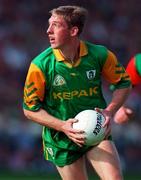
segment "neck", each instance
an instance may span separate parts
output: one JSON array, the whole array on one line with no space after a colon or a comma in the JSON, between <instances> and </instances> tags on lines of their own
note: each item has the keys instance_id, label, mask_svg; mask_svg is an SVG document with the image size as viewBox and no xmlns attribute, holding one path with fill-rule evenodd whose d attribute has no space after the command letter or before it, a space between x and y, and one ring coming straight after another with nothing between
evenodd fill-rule
<instances>
[{"instance_id":1,"label":"neck","mask_svg":"<svg viewBox=\"0 0 141 180\"><path fill-rule=\"evenodd\" d=\"M65 58L66 60L72 64L79 58L79 54L80 40L75 40L77 41L73 41L72 43L68 43L70 44L64 47L65 48L60 49L62 54Z\"/></svg>"}]
</instances>

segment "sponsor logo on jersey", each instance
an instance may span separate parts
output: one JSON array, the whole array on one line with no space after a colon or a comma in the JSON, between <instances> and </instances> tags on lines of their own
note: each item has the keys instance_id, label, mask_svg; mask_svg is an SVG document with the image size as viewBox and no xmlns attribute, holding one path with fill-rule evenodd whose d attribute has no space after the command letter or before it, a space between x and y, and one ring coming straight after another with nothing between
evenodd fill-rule
<instances>
[{"instance_id":1,"label":"sponsor logo on jersey","mask_svg":"<svg viewBox=\"0 0 141 180\"><path fill-rule=\"evenodd\" d=\"M90 80L94 79L96 74L96 70L88 70L90 71L86 71L87 78Z\"/></svg>"},{"instance_id":2,"label":"sponsor logo on jersey","mask_svg":"<svg viewBox=\"0 0 141 180\"><path fill-rule=\"evenodd\" d=\"M93 87L95 88L89 88L87 91L86 89L82 90L76 90L69 92L64 92L66 91L62 92L57 92L59 93L53 92L53 95L54 99L61 99L59 100L63 99L68 100L75 98L74 97L78 98L86 96L85 97L96 95L98 94L98 87Z\"/></svg>"},{"instance_id":3,"label":"sponsor logo on jersey","mask_svg":"<svg viewBox=\"0 0 141 180\"><path fill-rule=\"evenodd\" d=\"M54 79L53 85L56 86L61 86L67 83L66 82L65 80L61 75L57 74Z\"/></svg>"}]
</instances>

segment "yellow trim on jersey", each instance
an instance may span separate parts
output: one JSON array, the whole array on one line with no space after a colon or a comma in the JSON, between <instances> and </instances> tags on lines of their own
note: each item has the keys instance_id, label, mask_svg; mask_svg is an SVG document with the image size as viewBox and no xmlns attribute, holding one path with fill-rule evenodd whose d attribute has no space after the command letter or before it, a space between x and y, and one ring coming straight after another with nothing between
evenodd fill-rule
<instances>
[{"instance_id":1,"label":"yellow trim on jersey","mask_svg":"<svg viewBox=\"0 0 141 180\"><path fill-rule=\"evenodd\" d=\"M122 65L121 67L119 63L117 60L116 56L110 51L108 51L108 56L106 61L103 67L102 73L104 76L109 82L114 84L115 83L119 82L122 78L126 80L130 80L129 76L128 75Z\"/></svg>"},{"instance_id":2,"label":"yellow trim on jersey","mask_svg":"<svg viewBox=\"0 0 141 180\"><path fill-rule=\"evenodd\" d=\"M53 49L53 52L58 62L59 61L65 61L66 60L60 50L61 49ZM80 41L80 50L79 57L80 57L84 56L88 54L88 51L86 46L84 42L82 41Z\"/></svg>"},{"instance_id":3,"label":"yellow trim on jersey","mask_svg":"<svg viewBox=\"0 0 141 180\"><path fill-rule=\"evenodd\" d=\"M80 51L79 55L80 57L84 56L88 54L88 51L86 46L84 42L82 41L80 41Z\"/></svg>"},{"instance_id":4,"label":"yellow trim on jersey","mask_svg":"<svg viewBox=\"0 0 141 180\"><path fill-rule=\"evenodd\" d=\"M38 100L43 101L45 88L45 80L44 76L42 72L36 65L32 63L30 66L27 76L25 83L24 92L24 103L30 108L32 108L35 104L36 106L36 104Z\"/></svg>"},{"instance_id":5,"label":"yellow trim on jersey","mask_svg":"<svg viewBox=\"0 0 141 180\"><path fill-rule=\"evenodd\" d=\"M46 148L44 140L42 141L43 143L42 142L43 146L43 150L45 159L48 160L49 158L48 159L48 154L49 154Z\"/></svg>"},{"instance_id":6,"label":"yellow trim on jersey","mask_svg":"<svg viewBox=\"0 0 141 180\"><path fill-rule=\"evenodd\" d=\"M65 64L70 68L75 67L79 65L81 61L81 58L80 58L75 62L74 63L74 64L69 63L68 61L64 60L64 64Z\"/></svg>"}]
</instances>

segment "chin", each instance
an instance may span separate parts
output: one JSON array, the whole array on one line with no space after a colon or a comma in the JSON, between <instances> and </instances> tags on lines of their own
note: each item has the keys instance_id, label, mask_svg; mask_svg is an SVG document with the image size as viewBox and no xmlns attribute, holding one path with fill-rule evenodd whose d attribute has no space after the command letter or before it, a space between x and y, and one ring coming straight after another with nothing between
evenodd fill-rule
<instances>
[{"instance_id":1,"label":"chin","mask_svg":"<svg viewBox=\"0 0 141 180\"><path fill-rule=\"evenodd\" d=\"M54 44L51 44L51 47L54 49L58 49L60 47Z\"/></svg>"},{"instance_id":2,"label":"chin","mask_svg":"<svg viewBox=\"0 0 141 180\"><path fill-rule=\"evenodd\" d=\"M65 46L63 45L65 44L59 43L50 43L52 48L55 49L60 49Z\"/></svg>"}]
</instances>

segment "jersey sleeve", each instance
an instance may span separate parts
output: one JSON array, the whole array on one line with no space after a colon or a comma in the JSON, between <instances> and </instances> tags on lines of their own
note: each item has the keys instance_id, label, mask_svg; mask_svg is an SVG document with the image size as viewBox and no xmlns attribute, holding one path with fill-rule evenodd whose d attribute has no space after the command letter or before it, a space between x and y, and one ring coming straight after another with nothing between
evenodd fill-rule
<instances>
[{"instance_id":1,"label":"jersey sleeve","mask_svg":"<svg viewBox=\"0 0 141 180\"><path fill-rule=\"evenodd\" d=\"M43 74L39 67L32 63L31 64L29 68L25 83L24 89L24 93L23 108L28 110L35 111L39 110L42 106L42 102L44 98L45 90L45 79Z\"/></svg>"},{"instance_id":2,"label":"jersey sleeve","mask_svg":"<svg viewBox=\"0 0 141 180\"><path fill-rule=\"evenodd\" d=\"M115 55L110 51L108 51L108 55L102 70L102 74L107 81L111 84L113 84L116 89L125 88L129 87L131 83L130 78L126 71L125 70L125 69L118 61Z\"/></svg>"},{"instance_id":3,"label":"jersey sleeve","mask_svg":"<svg viewBox=\"0 0 141 180\"><path fill-rule=\"evenodd\" d=\"M126 70L129 75L131 79L132 84L135 85L140 84L141 82L141 77L137 71L136 64L136 59L134 56L129 62L127 66Z\"/></svg>"}]
</instances>

